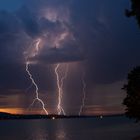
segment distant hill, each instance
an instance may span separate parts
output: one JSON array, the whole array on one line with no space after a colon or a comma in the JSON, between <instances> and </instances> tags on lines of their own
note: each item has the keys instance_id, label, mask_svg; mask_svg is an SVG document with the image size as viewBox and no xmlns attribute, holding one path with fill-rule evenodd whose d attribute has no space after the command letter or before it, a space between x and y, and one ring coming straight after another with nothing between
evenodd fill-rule
<instances>
[{"instance_id":1,"label":"distant hill","mask_svg":"<svg viewBox=\"0 0 140 140\"><path fill-rule=\"evenodd\" d=\"M0 118L1 116L5 116L12 115L10 113L2 112L0 112Z\"/></svg>"}]
</instances>

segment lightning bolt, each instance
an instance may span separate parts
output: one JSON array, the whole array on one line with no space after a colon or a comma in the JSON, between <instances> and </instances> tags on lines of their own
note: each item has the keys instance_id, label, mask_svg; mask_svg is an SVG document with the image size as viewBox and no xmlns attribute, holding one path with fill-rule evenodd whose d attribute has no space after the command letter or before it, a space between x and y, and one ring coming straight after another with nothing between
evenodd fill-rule
<instances>
[{"instance_id":1,"label":"lightning bolt","mask_svg":"<svg viewBox=\"0 0 140 140\"><path fill-rule=\"evenodd\" d=\"M57 80L58 95L58 103L57 108L58 114L59 116L62 112L63 115L67 115L66 114L61 104L62 101L63 91L64 80L66 79L68 71L68 64L66 64L66 67L65 72L63 77L60 77L59 72L60 71L58 71L61 65L59 64L57 64L55 68L55 72Z\"/></svg>"},{"instance_id":2,"label":"lightning bolt","mask_svg":"<svg viewBox=\"0 0 140 140\"><path fill-rule=\"evenodd\" d=\"M63 91L64 81L67 77L69 68L69 66L70 65L66 64L64 75L61 79L61 87L62 91L61 89L61 94L63 94Z\"/></svg>"},{"instance_id":3,"label":"lightning bolt","mask_svg":"<svg viewBox=\"0 0 140 140\"><path fill-rule=\"evenodd\" d=\"M33 86L34 84L35 89L36 97L33 101L31 105L32 106L37 100L40 104L41 103L43 111L44 111L46 115L48 115L48 111L45 109L45 105L43 101L39 98L39 90L38 86L35 81L29 69L29 64L30 64L27 60L26 63L26 71L32 83ZM40 41L42 40L38 39L36 44L35 47L36 45L35 50L32 55L32 56L36 56L38 54Z\"/></svg>"},{"instance_id":4,"label":"lightning bolt","mask_svg":"<svg viewBox=\"0 0 140 140\"><path fill-rule=\"evenodd\" d=\"M86 87L85 76L85 72L83 72L82 79L83 91L82 104L80 108L79 115L80 116L82 112L85 105L86 93Z\"/></svg>"}]
</instances>

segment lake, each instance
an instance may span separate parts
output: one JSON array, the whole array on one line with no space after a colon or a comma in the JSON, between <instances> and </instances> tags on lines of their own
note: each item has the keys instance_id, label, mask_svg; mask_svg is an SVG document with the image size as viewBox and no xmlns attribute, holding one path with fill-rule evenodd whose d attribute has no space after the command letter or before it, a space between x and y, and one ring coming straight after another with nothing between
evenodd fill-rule
<instances>
[{"instance_id":1,"label":"lake","mask_svg":"<svg viewBox=\"0 0 140 140\"><path fill-rule=\"evenodd\" d=\"M62 119L50 120L52 119L44 120L12 120L0 121L0 140L136 140L140 140L136 138L140 136L140 123L134 123L133 121L126 118L122 116L118 116L116 117L112 117L94 118L88 118L66 119Z\"/></svg>"}]
</instances>

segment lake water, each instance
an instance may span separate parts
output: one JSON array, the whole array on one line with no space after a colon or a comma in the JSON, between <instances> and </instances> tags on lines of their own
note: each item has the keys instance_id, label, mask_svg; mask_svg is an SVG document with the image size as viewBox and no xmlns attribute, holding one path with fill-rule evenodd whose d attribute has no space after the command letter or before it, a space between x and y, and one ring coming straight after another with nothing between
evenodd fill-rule
<instances>
[{"instance_id":1,"label":"lake water","mask_svg":"<svg viewBox=\"0 0 140 140\"><path fill-rule=\"evenodd\" d=\"M93 118L81 119L83 118L77 119L68 119L48 120L18 120L0 121L0 140L132 140L139 136L140 136L140 123L135 123L124 117L104 117L103 119L97 118Z\"/></svg>"}]
</instances>

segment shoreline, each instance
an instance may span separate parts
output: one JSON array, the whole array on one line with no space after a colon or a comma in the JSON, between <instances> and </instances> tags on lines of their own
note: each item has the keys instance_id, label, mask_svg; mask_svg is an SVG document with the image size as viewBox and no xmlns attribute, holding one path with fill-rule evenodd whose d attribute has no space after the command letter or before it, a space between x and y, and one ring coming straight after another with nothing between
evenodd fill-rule
<instances>
[{"instance_id":1,"label":"shoreline","mask_svg":"<svg viewBox=\"0 0 140 140\"><path fill-rule=\"evenodd\" d=\"M56 115L54 114L46 115L32 114L34 115L30 114L26 115L17 114L1 113L0 114L0 120L13 120L28 119L54 119L52 120L57 119L75 119L80 118L78 119L82 118L80 119L85 118L83 119L90 118L98 118L103 119L105 117L118 117L125 116L124 114L110 115L79 115L81 116L77 115Z\"/></svg>"}]
</instances>

